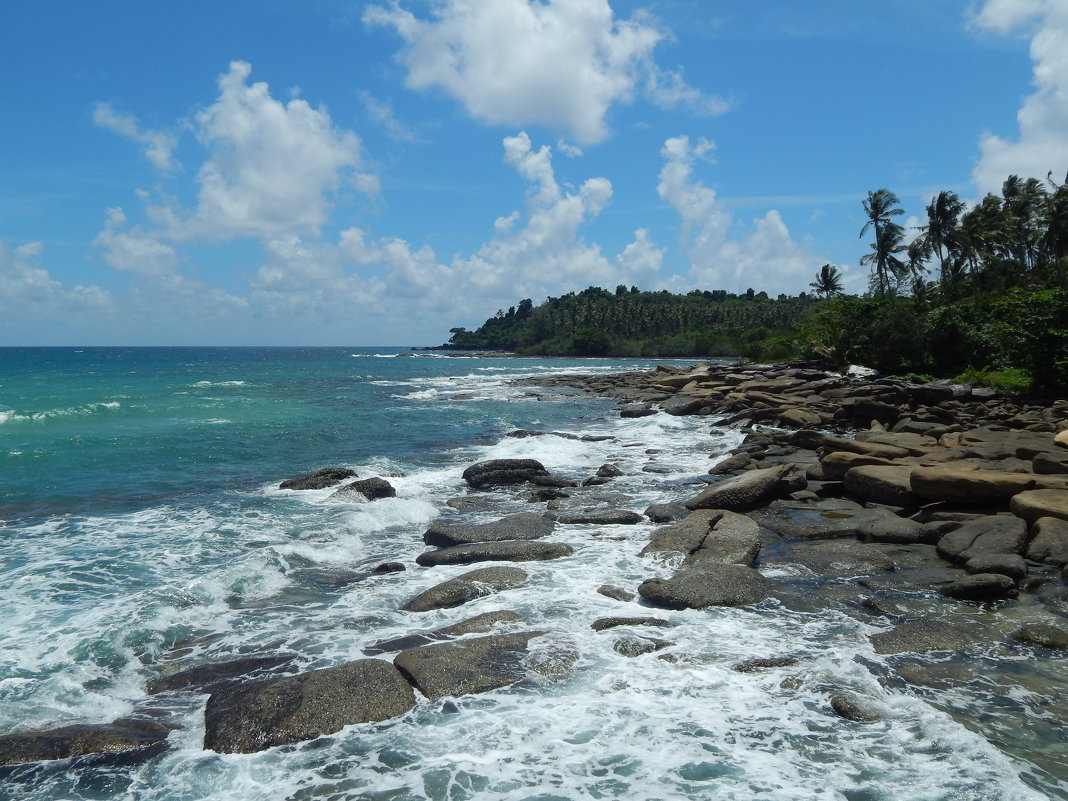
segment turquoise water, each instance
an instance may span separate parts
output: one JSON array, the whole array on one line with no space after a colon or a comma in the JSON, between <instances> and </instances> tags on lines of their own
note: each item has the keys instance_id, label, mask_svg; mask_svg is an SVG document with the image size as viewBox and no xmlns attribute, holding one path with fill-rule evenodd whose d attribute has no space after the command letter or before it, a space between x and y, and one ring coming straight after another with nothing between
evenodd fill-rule
<instances>
[{"instance_id":1,"label":"turquoise water","mask_svg":"<svg viewBox=\"0 0 1068 801\"><path fill-rule=\"evenodd\" d=\"M609 401L512 385L511 378L562 372L604 372L651 367L641 362L450 358L436 353L402 357L399 349L311 348L0 349L0 734L150 714L174 727L168 752L136 765L103 765L65 760L0 772L0 798L45 800L115 798L159 800L462 799L843 799L847 801L1065 798L1057 725L1039 714L1027 726L1028 700L979 676L962 680L951 702L891 682L865 636L879 629L834 612L801 614L774 607L665 612L674 660L620 657L610 636L589 631L593 618L654 612L595 592L605 582L628 588L667 568L635 557L655 526L570 527L552 537L576 546L575 557L524 567L532 577L519 588L455 609L413 615L398 610L414 594L471 568L415 568L428 522L456 514L444 502L465 493L462 468L483 458L538 457L554 472L580 479L610 461L625 475L589 493L589 501L641 511L650 503L689 498L713 459L738 442L740 435L692 418L620 419ZM263 653L295 653L294 670L310 670L364 657L363 649L381 640L434 629L495 608L517 610L556 644L581 654L570 676L443 703L422 701L412 713L382 726L355 726L331 737L252 755L219 755L203 749L203 695L150 696L149 683L186 666ZM331 464L389 478L399 497L368 503L334 499L331 490L296 492L277 489L280 481ZM880 698L887 718L864 726L842 722L827 707L827 686L847 688ZM729 667L744 658L795 656L801 668L740 675ZM464 513L474 521L538 507L505 492L491 508ZM603 440L505 436L515 428L605 435ZM386 560L409 564L406 573L344 581Z\"/></svg>"}]
</instances>

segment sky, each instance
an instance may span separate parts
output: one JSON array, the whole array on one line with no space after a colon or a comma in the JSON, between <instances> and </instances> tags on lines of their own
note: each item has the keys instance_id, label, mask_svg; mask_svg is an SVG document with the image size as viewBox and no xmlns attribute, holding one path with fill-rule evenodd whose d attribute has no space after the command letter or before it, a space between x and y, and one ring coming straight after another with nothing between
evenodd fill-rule
<instances>
[{"instance_id":1,"label":"sky","mask_svg":"<svg viewBox=\"0 0 1068 801\"><path fill-rule=\"evenodd\" d=\"M1068 170L1068 0L818 0L347 0L107 1L3 0L0 20L0 345L432 345L446 341L453 326L476 327L498 310L595 285L685 292L695 288L794 294L805 291L822 264L838 265L852 293L866 289L863 198L884 186L898 194L910 229L922 224L926 202L946 188L973 202L1012 175L1061 178Z\"/></svg>"}]
</instances>

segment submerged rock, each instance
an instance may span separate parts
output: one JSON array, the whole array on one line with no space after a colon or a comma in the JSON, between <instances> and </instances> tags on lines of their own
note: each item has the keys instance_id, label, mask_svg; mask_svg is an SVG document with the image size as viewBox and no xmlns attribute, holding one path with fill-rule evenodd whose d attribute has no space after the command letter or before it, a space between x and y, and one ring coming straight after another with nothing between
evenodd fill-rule
<instances>
[{"instance_id":1,"label":"submerged rock","mask_svg":"<svg viewBox=\"0 0 1068 801\"><path fill-rule=\"evenodd\" d=\"M638 591L641 596L654 605L671 609L702 608L713 606L742 606L760 603L771 595L773 583L754 569L738 565L709 564L680 571L670 578L656 578L647 580L639 586Z\"/></svg>"},{"instance_id":2,"label":"submerged rock","mask_svg":"<svg viewBox=\"0 0 1068 801\"><path fill-rule=\"evenodd\" d=\"M535 541L504 541L452 546L425 552L417 557L416 562L422 566L428 566L467 564L485 561L509 561L513 562L551 560L571 555L573 550L572 546L562 543L551 543Z\"/></svg>"},{"instance_id":3,"label":"submerged rock","mask_svg":"<svg viewBox=\"0 0 1068 801\"><path fill-rule=\"evenodd\" d=\"M404 611L421 612L459 606L469 602L521 584L527 579L528 574L519 568L499 566L477 569L430 588L401 606Z\"/></svg>"},{"instance_id":4,"label":"submerged rock","mask_svg":"<svg viewBox=\"0 0 1068 801\"><path fill-rule=\"evenodd\" d=\"M328 467L312 473L282 481L279 485L280 489L300 490L321 489L334 485L347 478L356 477L356 471L341 467Z\"/></svg>"},{"instance_id":5,"label":"submerged rock","mask_svg":"<svg viewBox=\"0 0 1068 801\"><path fill-rule=\"evenodd\" d=\"M415 706L415 699L411 686L389 662L376 659L363 659L335 667L317 670L286 678L224 689L211 695L205 710L205 748L221 753L252 753L276 746L312 739L334 733L349 725L386 720L403 714Z\"/></svg>"},{"instance_id":6,"label":"submerged rock","mask_svg":"<svg viewBox=\"0 0 1068 801\"><path fill-rule=\"evenodd\" d=\"M155 722L133 719L120 719L107 724L79 724L43 731L17 733L0 736L0 765L12 765L39 761L65 759L97 754L117 755L148 758L165 749L169 730Z\"/></svg>"},{"instance_id":7,"label":"submerged rock","mask_svg":"<svg viewBox=\"0 0 1068 801\"><path fill-rule=\"evenodd\" d=\"M160 679L149 686L148 693L153 694L195 688L203 692L209 692L223 685L245 680L251 675L284 665L296 659L296 654L278 654L266 656L247 657L209 664L199 665L182 670Z\"/></svg>"},{"instance_id":8,"label":"submerged rock","mask_svg":"<svg viewBox=\"0 0 1068 801\"><path fill-rule=\"evenodd\" d=\"M456 545L513 540L533 540L551 535L555 528L555 523L543 515L530 512L522 512L492 522L479 524L456 522L436 522L430 526L424 534L423 539L426 544L445 547Z\"/></svg>"}]
</instances>

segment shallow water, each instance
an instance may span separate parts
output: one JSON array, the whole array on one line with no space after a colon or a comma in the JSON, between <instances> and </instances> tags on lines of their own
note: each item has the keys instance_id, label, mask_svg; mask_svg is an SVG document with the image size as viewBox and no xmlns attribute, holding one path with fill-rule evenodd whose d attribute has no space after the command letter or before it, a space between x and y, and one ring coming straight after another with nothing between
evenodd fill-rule
<instances>
[{"instance_id":1,"label":"shallow water","mask_svg":"<svg viewBox=\"0 0 1068 801\"><path fill-rule=\"evenodd\" d=\"M596 592L603 583L633 589L644 579L671 569L635 556L656 526L559 526L551 539L575 545L575 555L555 562L521 564L531 577L524 585L454 609L417 614L397 611L408 598L472 567L416 568L425 526L439 516L461 516L444 502L465 492L462 468L486 457L536 457L555 473L581 479L611 461L626 474L588 492L589 498L632 510L693 495L712 461L741 438L695 418L620 419L608 401L509 385L516 376L645 368L640 362L395 357L397 350L316 349L0 349L0 595L5 613L0 629L0 734L151 713L176 726L167 752L140 764L39 763L0 774L0 797L27 799L464 799L847 799L1068 799L1063 712L1049 699L1063 689L1064 663L1053 655L1006 647L961 659L883 657L874 654L866 636L888 624L829 610L798 613L769 602L757 608L670 612L612 600ZM548 636L534 643L547 656L558 646L580 654L573 671L555 679L537 677L494 693L420 704L403 718L253 755L221 755L202 750L204 695L148 696L149 683L184 666L262 653L298 653L297 671L357 660L375 642L438 628L496 608L515 610ZM279 481L331 464L389 478L399 497L368 503L335 500L331 490L294 492L276 489ZM838 688L874 698L884 718L865 725L834 715L827 697ZM651 614L669 620L666 628L591 631L593 619ZM672 644L659 652L626 659L612 647L626 635L658 637ZM464 511L464 520L488 520L533 506L505 491L491 507ZM783 656L799 660L792 666L751 673L730 669L745 658ZM514 428L612 436L606 441L504 436ZM405 561L407 572L344 580L386 561Z\"/></svg>"}]
</instances>

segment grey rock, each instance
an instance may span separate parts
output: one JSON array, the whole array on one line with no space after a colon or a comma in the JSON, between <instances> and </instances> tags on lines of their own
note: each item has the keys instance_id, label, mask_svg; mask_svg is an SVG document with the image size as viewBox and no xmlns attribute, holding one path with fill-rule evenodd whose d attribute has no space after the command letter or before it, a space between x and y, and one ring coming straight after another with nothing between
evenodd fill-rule
<instances>
[{"instance_id":1,"label":"grey rock","mask_svg":"<svg viewBox=\"0 0 1068 801\"><path fill-rule=\"evenodd\" d=\"M1032 539L1027 548L1027 558L1048 564L1059 565L1068 564L1068 522L1059 518L1047 517L1041 517L1032 526Z\"/></svg>"},{"instance_id":2,"label":"grey rock","mask_svg":"<svg viewBox=\"0 0 1068 801\"><path fill-rule=\"evenodd\" d=\"M168 729L154 722L132 719L122 719L106 724L79 724L43 731L16 733L0 736L0 765L11 765L105 754L115 756L148 758L166 749Z\"/></svg>"},{"instance_id":3,"label":"grey rock","mask_svg":"<svg viewBox=\"0 0 1068 801\"><path fill-rule=\"evenodd\" d=\"M630 510L612 509L588 509L566 510L555 514L554 518L558 523L565 524L629 525L633 525L643 522L643 516Z\"/></svg>"},{"instance_id":4,"label":"grey rock","mask_svg":"<svg viewBox=\"0 0 1068 801\"><path fill-rule=\"evenodd\" d=\"M669 641L656 638L650 638L633 635L625 635L618 638L613 645L613 650L623 656L632 658L660 650L673 644Z\"/></svg>"},{"instance_id":5,"label":"grey rock","mask_svg":"<svg viewBox=\"0 0 1068 801\"><path fill-rule=\"evenodd\" d=\"M870 520L858 526L856 536L861 542L878 542L900 544L912 544L926 541L924 532L920 523L910 519L897 517L889 517Z\"/></svg>"},{"instance_id":6,"label":"grey rock","mask_svg":"<svg viewBox=\"0 0 1068 801\"><path fill-rule=\"evenodd\" d=\"M635 600L636 594L625 589L617 586L605 584L600 586L597 591L600 595L624 602L629 602Z\"/></svg>"},{"instance_id":7,"label":"grey rock","mask_svg":"<svg viewBox=\"0 0 1068 801\"><path fill-rule=\"evenodd\" d=\"M596 631L600 631L623 626L648 626L663 627L669 625L667 620L661 618L643 617L610 617L598 619L591 624L591 628Z\"/></svg>"},{"instance_id":8,"label":"grey rock","mask_svg":"<svg viewBox=\"0 0 1068 801\"><path fill-rule=\"evenodd\" d=\"M495 459L477 463L465 469L463 473L464 480L473 488L482 489L494 486L502 486L526 483L536 477L548 477L549 473L541 463L532 459Z\"/></svg>"},{"instance_id":9,"label":"grey rock","mask_svg":"<svg viewBox=\"0 0 1068 801\"><path fill-rule=\"evenodd\" d=\"M1068 630L1062 627L1043 623L1031 623L1022 627L1011 634L1012 639L1028 644L1038 645L1042 647L1059 650L1068 649Z\"/></svg>"},{"instance_id":10,"label":"grey rock","mask_svg":"<svg viewBox=\"0 0 1068 801\"><path fill-rule=\"evenodd\" d=\"M370 501L386 498L396 497L396 489L386 480L379 477L373 477L353 482L337 490L331 497L345 496L352 494L357 494Z\"/></svg>"},{"instance_id":11,"label":"grey rock","mask_svg":"<svg viewBox=\"0 0 1068 801\"><path fill-rule=\"evenodd\" d=\"M522 512L495 521L481 524L441 521L433 523L422 536L427 545L447 546L487 542L515 540L533 540L551 535L555 528L555 523L543 515L530 512Z\"/></svg>"},{"instance_id":12,"label":"grey rock","mask_svg":"<svg viewBox=\"0 0 1068 801\"><path fill-rule=\"evenodd\" d=\"M618 466L608 463L607 463L600 466L595 474L601 478L606 478L619 477L624 475L624 473Z\"/></svg>"},{"instance_id":13,"label":"grey rock","mask_svg":"<svg viewBox=\"0 0 1068 801\"><path fill-rule=\"evenodd\" d=\"M485 613L436 630L434 634L444 636L459 636L474 633L486 633L490 631L496 626L502 623L522 622L526 619L516 612L505 610L499 610Z\"/></svg>"},{"instance_id":14,"label":"grey rock","mask_svg":"<svg viewBox=\"0 0 1068 801\"><path fill-rule=\"evenodd\" d=\"M875 634L869 638L876 652L881 654L914 653L960 650L985 640L980 634L963 623L932 619L911 620L900 624L888 631Z\"/></svg>"},{"instance_id":15,"label":"grey rock","mask_svg":"<svg viewBox=\"0 0 1068 801\"><path fill-rule=\"evenodd\" d=\"M415 701L411 686L390 663L375 659L364 659L334 667L310 672L282 679L229 688L212 694L208 700L205 712L205 748L221 753L252 753L276 746L312 739L334 733L349 725L384 720L401 715L413 708Z\"/></svg>"},{"instance_id":16,"label":"grey rock","mask_svg":"<svg viewBox=\"0 0 1068 801\"><path fill-rule=\"evenodd\" d=\"M499 566L477 569L430 588L401 606L404 611L421 612L459 606L482 597L522 584L529 577L526 572L518 568Z\"/></svg>"},{"instance_id":17,"label":"grey rock","mask_svg":"<svg viewBox=\"0 0 1068 801\"><path fill-rule=\"evenodd\" d=\"M794 467L792 462L772 467L749 471L739 476L715 483L684 504L691 510L702 509L721 509L739 512L752 510L774 495L780 483Z\"/></svg>"},{"instance_id":18,"label":"grey rock","mask_svg":"<svg viewBox=\"0 0 1068 801\"><path fill-rule=\"evenodd\" d=\"M193 666L160 679L149 685L148 693L153 694L193 688L209 692L220 686L242 680L247 680L251 675L272 669L291 662L296 658L296 654L277 654L266 656L240 658L216 663Z\"/></svg>"},{"instance_id":19,"label":"grey rock","mask_svg":"<svg viewBox=\"0 0 1068 801\"><path fill-rule=\"evenodd\" d=\"M842 538L856 535L860 527L875 520L897 518L893 512L884 508L864 509L857 504L846 500L830 499L815 504L776 503L765 509L752 512L747 515L759 525L785 538L810 540Z\"/></svg>"},{"instance_id":20,"label":"grey rock","mask_svg":"<svg viewBox=\"0 0 1068 801\"><path fill-rule=\"evenodd\" d=\"M1022 554L1025 548L1027 532L1027 527L1023 520L1012 516L1002 515L988 515L964 523L958 528L942 536L937 543L938 554L948 561L962 565L975 556L989 554Z\"/></svg>"},{"instance_id":21,"label":"grey rock","mask_svg":"<svg viewBox=\"0 0 1068 801\"><path fill-rule=\"evenodd\" d=\"M847 576L891 572L896 568L893 560L873 545L836 539L808 542L791 543L783 550L781 560L801 564L819 574L825 576Z\"/></svg>"},{"instance_id":22,"label":"grey rock","mask_svg":"<svg viewBox=\"0 0 1068 801\"><path fill-rule=\"evenodd\" d=\"M691 513L684 505L676 503L662 503L650 505L643 514L653 522L658 523L668 522L684 518Z\"/></svg>"},{"instance_id":23,"label":"grey rock","mask_svg":"<svg viewBox=\"0 0 1068 801\"><path fill-rule=\"evenodd\" d=\"M656 578L647 580L640 585L638 591L641 596L654 605L671 609L702 608L713 606L742 606L760 603L771 595L774 584L752 568L736 565L719 565L712 564L683 570L666 579Z\"/></svg>"},{"instance_id":24,"label":"grey rock","mask_svg":"<svg viewBox=\"0 0 1068 801\"><path fill-rule=\"evenodd\" d=\"M355 471L348 468L336 467L328 467L312 473L282 481L279 485L280 489L300 490L319 489L331 486L343 480L357 475Z\"/></svg>"},{"instance_id":25,"label":"grey rock","mask_svg":"<svg viewBox=\"0 0 1068 801\"><path fill-rule=\"evenodd\" d=\"M970 574L989 573L996 573L1010 577L1015 582L1021 582L1027 575L1027 566L1025 560L1017 554L982 554L969 559L964 565L966 572Z\"/></svg>"},{"instance_id":26,"label":"grey rock","mask_svg":"<svg viewBox=\"0 0 1068 801\"><path fill-rule=\"evenodd\" d=\"M623 406L620 410L620 417L625 418L640 418L657 414L657 410L652 407L650 403L634 403Z\"/></svg>"},{"instance_id":27,"label":"grey rock","mask_svg":"<svg viewBox=\"0 0 1068 801\"><path fill-rule=\"evenodd\" d=\"M1006 597L1016 587L1013 579L1005 575L992 573L977 573L941 587L940 592L944 595L958 600L973 601L985 601L998 599Z\"/></svg>"},{"instance_id":28,"label":"grey rock","mask_svg":"<svg viewBox=\"0 0 1068 801\"><path fill-rule=\"evenodd\" d=\"M522 632L513 634L494 635L430 645L403 652L394 659L394 664L421 693L431 700L485 692L513 684L525 678L532 669L539 672L539 662L530 660L528 650L530 641L543 635L543 632ZM568 654L560 654L560 663L568 667Z\"/></svg>"},{"instance_id":29,"label":"grey rock","mask_svg":"<svg viewBox=\"0 0 1068 801\"><path fill-rule=\"evenodd\" d=\"M551 543L535 541L505 541L452 546L422 553L416 560L419 565L426 566L469 564L485 561L508 561L515 562L551 560L571 555L573 550L572 546L562 543Z\"/></svg>"},{"instance_id":30,"label":"grey rock","mask_svg":"<svg viewBox=\"0 0 1068 801\"><path fill-rule=\"evenodd\" d=\"M755 658L741 661L732 666L732 670L743 673L750 673L764 670L790 666L797 664L798 659L787 657L772 657L768 658Z\"/></svg>"},{"instance_id":31,"label":"grey rock","mask_svg":"<svg viewBox=\"0 0 1068 801\"><path fill-rule=\"evenodd\" d=\"M838 691L831 694L830 699L831 706L834 712L841 717L856 722L876 722L885 716L876 702L851 692Z\"/></svg>"}]
</instances>

